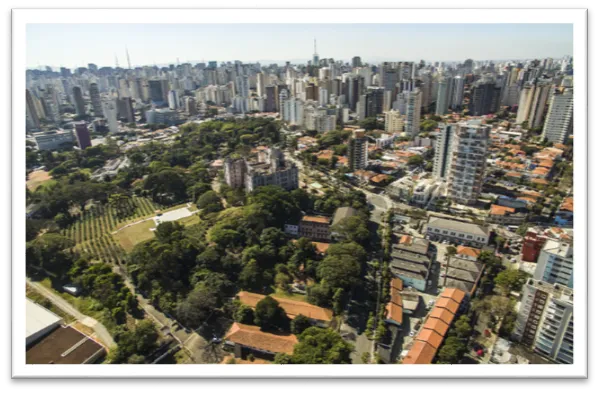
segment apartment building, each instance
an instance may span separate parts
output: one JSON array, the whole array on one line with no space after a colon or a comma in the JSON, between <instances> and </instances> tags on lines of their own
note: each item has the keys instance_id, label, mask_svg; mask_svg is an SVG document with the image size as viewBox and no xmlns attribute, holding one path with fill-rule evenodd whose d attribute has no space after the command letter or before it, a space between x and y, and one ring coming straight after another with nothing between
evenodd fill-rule
<instances>
[{"instance_id":1,"label":"apartment building","mask_svg":"<svg viewBox=\"0 0 599 393\"><path fill-rule=\"evenodd\" d=\"M573 364L573 291L568 287L558 284L551 284L530 278L524 286L522 300L513 334L513 338L538 353L558 363Z\"/></svg>"},{"instance_id":2,"label":"apartment building","mask_svg":"<svg viewBox=\"0 0 599 393\"><path fill-rule=\"evenodd\" d=\"M544 281L550 284L558 284L573 288L573 245L566 242L561 242L554 240L547 240L539 255L536 268L534 274L534 279Z\"/></svg>"},{"instance_id":3,"label":"apartment building","mask_svg":"<svg viewBox=\"0 0 599 393\"><path fill-rule=\"evenodd\" d=\"M328 241L331 239L330 222L331 221L330 217L320 216L305 215L301 220L299 224L299 230L298 232L300 237L304 237L312 240L319 241Z\"/></svg>"},{"instance_id":4,"label":"apartment building","mask_svg":"<svg viewBox=\"0 0 599 393\"><path fill-rule=\"evenodd\" d=\"M354 131L352 138L350 138L348 151L349 167L352 172L359 169L364 169L368 164L368 140L365 134L365 129L359 129Z\"/></svg>"}]
</instances>

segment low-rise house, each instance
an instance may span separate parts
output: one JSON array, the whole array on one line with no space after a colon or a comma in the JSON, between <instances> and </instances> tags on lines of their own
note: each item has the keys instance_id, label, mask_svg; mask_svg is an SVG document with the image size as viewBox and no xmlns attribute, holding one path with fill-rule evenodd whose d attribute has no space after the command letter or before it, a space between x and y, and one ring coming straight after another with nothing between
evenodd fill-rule
<instances>
[{"instance_id":1,"label":"low-rise house","mask_svg":"<svg viewBox=\"0 0 599 393\"><path fill-rule=\"evenodd\" d=\"M276 300L286 313L289 318L292 319L301 314L308 318L314 325L321 327L328 327L332 321L333 313L331 310L316 306L308 303L275 296L269 296ZM245 305L255 309L258 302L266 297L266 295L259 294L243 291L242 291L237 294L237 298Z\"/></svg>"},{"instance_id":2,"label":"low-rise house","mask_svg":"<svg viewBox=\"0 0 599 393\"><path fill-rule=\"evenodd\" d=\"M387 304L385 308L386 314L385 322L401 327L403 323L403 301L401 292L403 289L403 284L402 280L397 278L393 278L390 283L390 295L391 299Z\"/></svg>"},{"instance_id":3,"label":"low-rise house","mask_svg":"<svg viewBox=\"0 0 599 393\"><path fill-rule=\"evenodd\" d=\"M294 347L298 342L297 337L292 334L278 334L261 331L259 326L247 325L235 322L224 337L224 344L226 348L232 349L235 358L245 359L251 354L260 358L271 360L279 353L285 353L291 355Z\"/></svg>"},{"instance_id":4,"label":"low-rise house","mask_svg":"<svg viewBox=\"0 0 599 393\"><path fill-rule=\"evenodd\" d=\"M403 235L400 239L399 243L393 245L391 255L392 259L390 265L391 271L394 276L400 278L405 286L409 286L421 291L426 290L428 278L432 261L432 253L430 249L430 242L424 239L417 238L407 235Z\"/></svg>"},{"instance_id":5,"label":"low-rise house","mask_svg":"<svg viewBox=\"0 0 599 393\"><path fill-rule=\"evenodd\" d=\"M489 243L489 229L484 226L436 217L430 217L427 226L426 234L428 239L435 241L447 241L452 243L472 246L481 248Z\"/></svg>"},{"instance_id":6,"label":"low-rise house","mask_svg":"<svg viewBox=\"0 0 599 393\"><path fill-rule=\"evenodd\" d=\"M388 195L393 198L401 201L408 202L411 200L416 183L411 176L405 176L395 181L389 185L386 189Z\"/></svg>"},{"instance_id":7,"label":"low-rise house","mask_svg":"<svg viewBox=\"0 0 599 393\"><path fill-rule=\"evenodd\" d=\"M483 264L474 260L461 258L461 255L457 254L457 255L441 262L441 271L440 275L443 283L443 286L457 288L471 294L475 291L482 276L484 268Z\"/></svg>"},{"instance_id":8,"label":"low-rise house","mask_svg":"<svg viewBox=\"0 0 599 393\"><path fill-rule=\"evenodd\" d=\"M431 364L435 358L440 347L447 334L450 327L456 320L456 315L460 310L466 298L466 293L460 289L454 288L446 288L440 295L419 333L415 338L411 347L402 360L402 364Z\"/></svg>"},{"instance_id":9,"label":"low-rise house","mask_svg":"<svg viewBox=\"0 0 599 393\"><path fill-rule=\"evenodd\" d=\"M573 197L566 197L563 201L555 215L554 221L556 225L567 227L573 227Z\"/></svg>"},{"instance_id":10,"label":"low-rise house","mask_svg":"<svg viewBox=\"0 0 599 393\"><path fill-rule=\"evenodd\" d=\"M499 224L504 225L519 225L526 221L528 215L524 213L517 212L515 208L493 204L490 210L489 215L487 218L487 222Z\"/></svg>"},{"instance_id":11,"label":"low-rise house","mask_svg":"<svg viewBox=\"0 0 599 393\"><path fill-rule=\"evenodd\" d=\"M305 237L312 240L323 241L329 241L331 237L330 226L331 217L319 216L315 216L305 215L301 220L299 224L299 233L298 231L300 237Z\"/></svg>"}]
</instances>

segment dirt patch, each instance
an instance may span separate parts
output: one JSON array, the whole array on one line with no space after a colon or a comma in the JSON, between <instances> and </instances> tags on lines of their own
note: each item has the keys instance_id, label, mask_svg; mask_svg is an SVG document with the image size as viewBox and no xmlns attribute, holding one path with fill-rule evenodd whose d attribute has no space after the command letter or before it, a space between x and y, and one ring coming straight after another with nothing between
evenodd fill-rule
<instances>
[{"instance_id":1,"label":"dirt patch","mask_svg":"<svg viewBox=\"0 0 599 393\"><path fill-rule=\"evenodd\" d=\"M28 175L28 179L26 183L27 187L30 191L35 191L39 186L48 181L52 179L52 176L47 171L43 170L33 171Z\"/></svg>"}]
</instances>

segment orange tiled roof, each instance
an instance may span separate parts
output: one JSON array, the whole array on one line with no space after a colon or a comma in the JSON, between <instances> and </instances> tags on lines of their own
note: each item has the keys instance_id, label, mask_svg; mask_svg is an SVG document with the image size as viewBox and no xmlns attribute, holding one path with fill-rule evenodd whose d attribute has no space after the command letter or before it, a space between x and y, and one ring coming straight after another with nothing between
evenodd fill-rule
<instances>
[{"instance_id":1,"label":"orange tiled roof","mask_svg":"<svg viewBox=\"0 0 599 393\"><path fill-rule=\"evenodd\" d=\"M458 305L462 302L466 295L467 294L463 291L457 288L445 288L445 290L441 293L440 297L443 298L449 298L456 302Z\"/></svg>"},{"instance_id":2,"label":"orange tiled roof","mask_svg":"<svg viewBox=\"0 0 599 393\"><path fill-rule=\"evenodd\" d=\"M439 334L444 337L447 332L449 328L449 325L443 321L439 319L435 318L428 318L422 328L434 330L435 331Z\"/></svg>"},{"instance_id":3,"label":"orange tiled roof","mask_svg":"<svg viewBox=\"0 0 599 393\"><path fill-rule=\"evenodd\" d=\"M322 254L326 253L326 252L330 246L330 243L318 242L313 241L312 243L316 248L317 252L321 253Z\"/></svg>"},{"instance_id":4,"label":"orange tiled roof","mask_svg":"<svg viewBox=\"0 0 599 393\"><path fill-rule=\"evenodd\" d=\"M235 322L233 324L224 338L227 341L231 341L238 344L263 350L273 353L283 353L292 354L294 346L298 341L295 335L291 334L276 334L264 332L257 326L246 325Z\"/></svg>"},{"instance_id":5,"label":"orange tiled roof","mask_svg":"<svg viewBox=\"0 0 599 393\"><path fill-rule=\"evenodd\" d=\"M412 347L404 359L403 358L402 364L431 364L436 354L436 349L432 346L426 342L417 340Z\"/></svg>"},{"instance_id":6,"label":"orange tiled roof","mask_svg":"<svg viewBox=\"0 0 599 393\"><path fill-rule=\"evenodd\" d=\"M284 310L289 318L293 319L300 314L312 319L324 321L331 321L333 315L332 311L327 309L310 304L306 302L296 301L275 296L270 296L275 299ZM242 303L253 308L255 308L259 301L266 297L265 295L242 291L237 294L237 296Z\"/></svg>"},{"instance_id":7,"label":"orange tiled roof","mask_svg":"<svg viewBox=\"0 0 599 393\"><path fill-rule=\"evenodd\" d=\"M434 318L439 319L449 325L452 323L455 316L456 315L452 313L444 308L434 307L430 315L429 314L429 318Z\"/></svg>"},{"instance_id":8,"label":"orange tiled roof","mask_svg":"<svg viewBox=\"0 0 599 393\"><path fill-rule=\"evenodd\" d=\"M573 198L571 197L569 197L564 199L560 207L560 210L564 211L568 211L573 212Z\"/></svg>"},{"instance_id":9,"label":"orange tiled roof","mask_svg":"<svg viewBox=\"0 0 599 393\"><path fill-rule=\"evenodd\" d=\"M309 216L307 215L302 218L302 221L310 222L314 222L319 223L328 224L330 223L330 219L329 217L321 216Z\"/></svg>"},{"instance_id":10,"label":"orange tiled roof","mask_svg":"<svg viewBox=\"0 0 599 393\"><path fill-rule=\"evenodd\" d=\"M511 177L518 178L522 177L522 174L517 172L511 171L509 172L507 172L505 176L507 177Z\"/></svg>"},{"instance_id":11,"label":"orange tiled roof","mask_svg":"<svg viewBox=\"0 0 599 393\"><path fill-rule=\"evenodd\" d=\"M539 178L535 178L530 181L533 183L545 185L549 184L547 183L549 182L545 179Z\"/></svg>"},{"instance_id":12,"label":"orange tiled roof","mask_svg":"<svg viewBox=\"0 0 599 393\"><path fill-rule=\"evenodd\" d=\"M403 304L401 295L397 292L391 294L391 300L387 303L386 308L387 314L386 312L386 317L400 324L403 322Z\"/></svg>"},{"instance_id":13,"label":"orange tiled roof","mask_svg":"<svg viewBox=\"0 0 599 393\"><path fill-rule=\"evenodd\" d=\"M404 287L403 282L404 281L399 278L393 278L391 281L391 288L400 291L402 291Z\"/></svg>"},{"instance_id":14,"label":"orange tiled roof","mask_svg":"<svg viewBox=\"0 0 599 393\"><path fill-rule=\"evenodd\" d=\"M436 332L432 330L428 329L422 329L416 338L416 340L422 341L427 343L437 350L438 350L442 342L444 337L440 335Z\"/></svg>"},{"instance_id":15,"label":"orange tiled roof","mask_svg":"<svg viewBox=\"0 0 599 393\"><path fill-rule=\"evenodd\" d=\"M369 180L375 183L379 183L384 181L391 177L385 174L378 174Z\"/></svg>"},{"instance_id":16,"label":"orange tiled roof","mask_svg":"<svg viewBox=\"0 0 599 393\"><path fill-rule=\"evenodd\" d=\"M454 314L456 313L459 307L459 303L458 303L454 300L452 298L446 297L442 297L435 303L436 307L444 308L453 313Z\"/></svg>"},{"instance_id":17,"label":"orange tiled roof","mask_svg":"<svg viewBox=\"0 0 599 393\"><path fill-rule=\"evenodd\" d=\"M321 150L317 155L317 159L332 159L334 152L331 150Z\"/></svg>"},{"instance_id":18,"label":"orange tiled roof","mask_svg":"<svg viewBox=\"0 0 599 393\"><path fill-rule=\"evenodd\" d=\"M405 235L402 235L399 242L400 244L404 244L411 245L413 240L412 236L403 234Z\"/></svg>"},{"instance_id":19,"label":"orange tiled roof","mask_svg":"<svg viewBox=\"0 0 599 393\"><path fill-rule=\"evenodd\" d=\"M515 213L515 209L510 207L502 206L493 204L492 206L491 204L490 215L492 215L503 216L509 213Z\"/></svg>"},{"instance_id":20,"label":"orange tiled roof","mask_svg":"<svg viewBox=\"0 0 599 393\"><path fill-rule=\"evenodd\" d=\"M461 245L457 247L457 254L460 255L464 255L475 258L478 258L482 250L474 248Z\"/></svg>"}]
</instances>

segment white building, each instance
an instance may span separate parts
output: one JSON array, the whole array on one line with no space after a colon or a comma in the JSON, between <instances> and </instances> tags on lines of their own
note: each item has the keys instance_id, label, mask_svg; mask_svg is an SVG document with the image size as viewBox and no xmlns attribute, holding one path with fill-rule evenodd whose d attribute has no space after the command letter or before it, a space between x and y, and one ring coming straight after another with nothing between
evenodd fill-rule
<instances>
[{"instance_id":1,"label":"white building","mask_svg":"<svg viewBox=\"0 0 599 393\"><path fill-rule=\"evenodd\" d=\"M420 89L416 89L407 94L406 110L405 131L408 135L412 138L416 137L420 132L421 105L422 95Z\"/></svg>"},{"instance_id":2,"label":"white building","mask_svg":"<svg viewBox=\"0 0 599 393\"><path fill-rule=\"evenodd\" d=\"M555 89L552 93L548 110L543 130L542 137L551 142L558 143L564 143L573 130L573 109L574 101L573 88L560 87Z\"/></svg>"},{"instance_id":3,"label":"white building","mask_svg":"<svg viewBox=\"0 0 599 393\"><path fill-rule=\"evenodd\" d=\"M551 284L530 278L523 288L522 299L514 329L513 338L538 353L558 363L573 364L573 335L574 331L573 320L573 291L565 286L557 284Z\"/></svg>"},{"instance_id":4,"label":"white building","mask_svg":"<svg viewBox=\"0 0 599 393\"><path fill-rule=\"evenodd\" d=\"M557 283L573 289L573 248L571 244L559 242L555 240L547 240L538 258L534 276L534 280L541 280L552 284Z\"/></svg>"},{"instance_id":5,"label":"white building","mask_svg":"<svg viewBox=\"0 0 599 393\"><path fill-rule=\"evenodd\" d=\"M481 248L489 243L489 228L474 224L434 217L430 217L427 226L426 236L428 240L439 241L446 240L454 244L461 244Z\"/></svg>"},{"instance_id":6,"label":"white building","mask_svg":"<svg viewBox=\"0 0 599 393\"><path fill-rule=\"evenodd\" d=\"M102 107L104 114L105 119L106 117L108 127L110 133L115 133L119 131L118 127L117 114L117 108L115 104L114 100L104 100L102 103Z\"/></svg>"}]
</instances>

